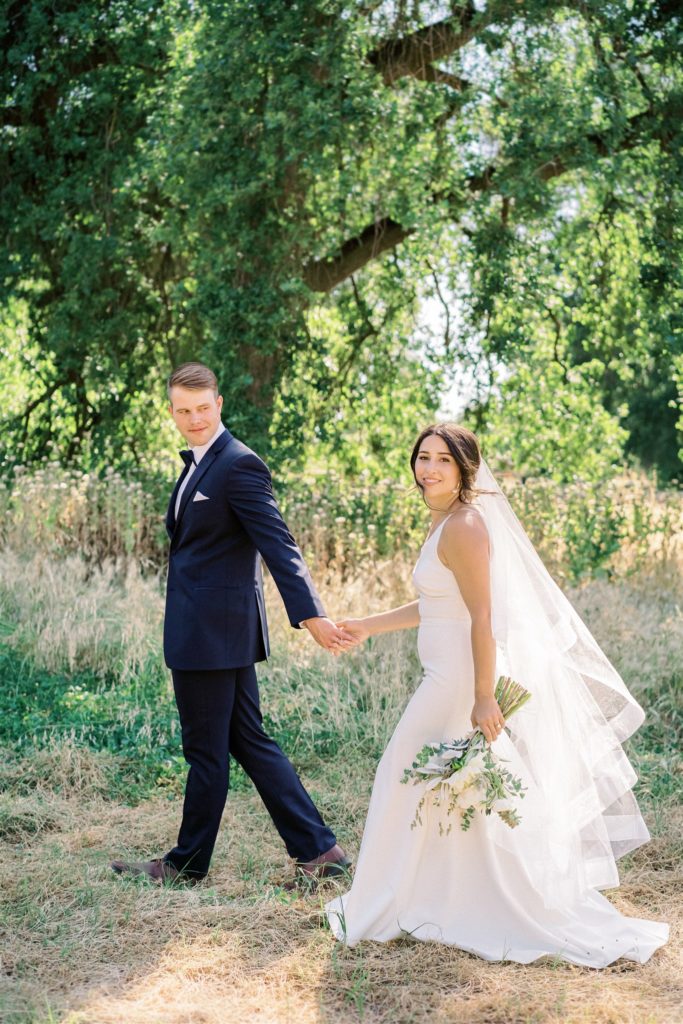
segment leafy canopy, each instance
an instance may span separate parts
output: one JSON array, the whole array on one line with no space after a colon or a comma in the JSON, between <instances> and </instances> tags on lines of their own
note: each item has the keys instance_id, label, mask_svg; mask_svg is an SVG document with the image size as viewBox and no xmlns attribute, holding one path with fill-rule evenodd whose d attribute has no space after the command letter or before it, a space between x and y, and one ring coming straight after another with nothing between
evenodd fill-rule
<instances>
[{"instance_id":1,"label":"leafy canopy","mask_svg":"<svg viewBox=\"0 0 683 1024\"><path fill-rule=\"evenodd\" d=\"M377 473L392 471L416 429L435 413L440 392L452 376L472 371L480 391L467 416L502 455L532 472L601 474L625 449L672 478L678 471L675 406L681 377L681 14L668 0L477 3L231 0L128 0L124 2L13 0L0 13L2 112L0 300L3 312L1 382L15 395L0 415L6 462L40 459L51 441L66 462L147 466L173 439L163 424L163 378L177 361L202 357L218 371L230 425L240 436L280 459L330 458L352 470L367 458ZM443 308L443 331L427 330L420 314L430 297Z\"/></svg>"}]
</instances>

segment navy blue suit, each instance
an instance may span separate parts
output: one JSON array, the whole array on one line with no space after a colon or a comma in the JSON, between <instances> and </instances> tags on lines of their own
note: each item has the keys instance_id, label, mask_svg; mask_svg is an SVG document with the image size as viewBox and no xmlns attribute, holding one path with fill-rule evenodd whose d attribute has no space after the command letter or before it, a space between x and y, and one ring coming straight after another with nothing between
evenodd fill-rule
<instances>
[{"instance_id":1,"label":"navy blue suit","mask_svg":"<svg viewBox=\"0 0 683 1024\"><path fill-rule=\"evenodd\" d=\"M187 464L174 489L167 515L170 548L164 633L164 655L172 674L181 724L184 756L190 766L178 844L164 859L186 873L201 877L207 873L228 790L230 753L242 765L255 784L291 856L300 861L310 861L336 844L335 836L324 823L287 758L263 730L254 664L269 656L269 644L260 563L262 556L282 596L291 624L296 627L303 619L326 614L301 554L277 507L266 463L226 430L203 456L185 488L175 521L176 496L188 472Z\"/></svg>"},{"instance_id":2,"label":"navy blue suit","mask_svg":"<svg viewBox=\"0 0 683 1024\"><path fill-rule=\"evenodd\" d=\"M177 493L188 470L187 466L177 482L168 510L167 527L171 541L164 634L164 651L167 664L172 669L221 669L239 667L263 660L270 654L259 557L260 553L276 583L293 626L310 617L326 615L305 563L278 509L272 490L271 477L264 461L226 430L204 455L184 491L176 523L174 511ZM198 491L207 500L195 500Z\"/></svg>"}]
</instances>

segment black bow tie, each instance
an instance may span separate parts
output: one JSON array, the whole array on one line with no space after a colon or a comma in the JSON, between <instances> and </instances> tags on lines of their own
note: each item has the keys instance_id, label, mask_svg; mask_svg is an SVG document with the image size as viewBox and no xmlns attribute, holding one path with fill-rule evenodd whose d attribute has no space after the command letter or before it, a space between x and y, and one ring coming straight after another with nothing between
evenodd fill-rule
<instances>
[{"instance_id":1,"label":"black bow tie","mask_svg":"<svg viewBox=\"0 0 683 1024\"><path fill-rule=\"evenodd\" d=\"M183 450L178 453L187 467L193 464L197 465L196 464L193 451L191 450Z\"/></svg>"}]
</instances>

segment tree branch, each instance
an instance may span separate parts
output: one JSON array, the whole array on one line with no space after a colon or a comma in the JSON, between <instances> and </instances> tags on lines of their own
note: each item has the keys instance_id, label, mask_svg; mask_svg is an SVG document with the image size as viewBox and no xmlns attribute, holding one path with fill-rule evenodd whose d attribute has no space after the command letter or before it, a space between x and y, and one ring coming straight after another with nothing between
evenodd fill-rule
<instances>
[{"instance_id":1,"label":"tree branch","mask_svg":"<svg viewBox=\"0 0 683 1024\"><path fill-rule=\"evenodd\" d=\"M429 81L440 81L460 88L455 84L459 80L446 71L430 68L434 61L444 59L463 47L492 24L500 25L524 17L524 11L507 0L498 3L490 0L485 11L478 11L470 0L457 16L448 17L399 38L388 38L367 54L366 60L381 74L386 85L392 85L402 77L410 76ZM578 0L546 0L542 16L546 16L558 8L579 6ZM433 71L437 77L428 77Z\"/></svg>"},{"instance_id":2,"label":"tree branch","mask_svg":"<svg viewBox=\"0 0 683 1024\"><path fill-rule=\"evenodd\" d=\"M393 38L388 39L367 55L367 59L382 76L385 84L391 85L404 76L424 77L427 68L433 61L443 59L464 46L480 31L492 21L492 15L487 12L478 16L476 11L469 3L459 18L447 18L397 39Z\"/></svg>"},{"instance_id":3,"label":"tree branch","mask_svg":"<svg viewBox=\"0 0 683 1024\"><path fill-rule=\"evenodd\" d=\"M652 110L646 110L628 119L628 128L617 147L610 145L602 134L595 132L589 134L573 145L568 147L564 153L542 164L537 170L537 175L542 181L546 181L565 173L576 166L580 166L580 162L576 164L576 158L580 156L584 146L591 147L598 158L606 158L618 152L623 152L634 148L642 142L644 133L641 129L653 120ZM661 131L656 136L664 141L670 138L670 133Z\"/></svg>"},{"instance_id":4,"label":"tree branch","mask_svg":"<svg viewBox=\"0 0 683 1024\"><path fill-rule=\"evenodd\" d=\"M366 228L357 236L344 242L338 255L330 259L310 261L303 270L303 280L312 291L329 292L338 284L385 251L393 248L406 238L411 231L390 218L380 218Z\"/></svg>"},{"instance_id":5,"label":"tree branch","mask_svg":"<svg viewBox=\"0 0 683 1024\"><path fill-rule=\"evenodd\" d=\"M377 219L354 237L343 243L337 255L306 263L302 273L303 280L311 290L326 293L384 252L394 248L414 232L415 228L405 226L389 217ZM581 157L585 149L592 149L594 155L603 158L634 148L641 143L652 118L651 111L645 111L629 119L627 132L617 146L612 146L600 133L591 133L567 148L564 152L549 159L538 166L535 171L537 177L544 183L582 165ZM475 194L489 190L497 179L497 165L490 165L481 174L470 176L465 182L465 193ZM432 202L452 201L455 211L463 207L463 192L452 194L432 194ZM666 133L660 131L658 138L666 142Z\"/></svg>"},{"instance_id":6,"label":"tree branch","mask_svg":"<svg viewBox=\"0 0 683 1024\"><path fill-rule=\"evenodd\" d=\"M13 106L0 109L0 126L4 127L7 126L19 127L25 122L20 109L14 106Z\"/></svg>"},{"instance_id":7,"label":"tree branch","mask_svg":"<svg viewBox=\"0 0 683 1024\"><path fill-rule=\"evenodd\" d=\"M28 434L30 418L33 412L41 405L52 397L56 391L72 382L72 377L68 375L63 378L59 378L47 387L44 392L35 399L27 404L23 412L22 434L21 435L22 443L26 442Z\"/></svg>"},{"instance_id":8,"label":"tree branch","mask_svg":"<svg viewBox=\"0 0 683 1024\"><path fill-rule=\"evenodd\" d=\"M444 312L445 323L444 328L444 348L446 355L450 355L452 338L451 331L451 317L449 304L444 296L439 283L438 275L430 260L428 258L426 262L431 274L436 294Z\"/></svg>"},{"instance_id":9,"label":"tree branch","mask_svg":"<svg viewBox=\"0 0 683 1024\"><path fill-rule=\"evenodd\" d=\"M470 87L471 83L467 80L440 68L436 68L429 64L424 70L424 72L416 73L416 77L428 82L435 83L446 84L458 92L463 92Z\"/></svg>"}]
</instances>

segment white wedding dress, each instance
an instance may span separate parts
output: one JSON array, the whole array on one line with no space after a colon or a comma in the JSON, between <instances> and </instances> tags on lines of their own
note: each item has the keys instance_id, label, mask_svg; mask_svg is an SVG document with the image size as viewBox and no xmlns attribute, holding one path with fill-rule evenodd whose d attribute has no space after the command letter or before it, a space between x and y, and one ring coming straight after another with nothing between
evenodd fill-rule
<instances>
[{"instance_id":1,"label":"white wedding dress","mask_svg":"<svg viewBox=\"0 0 683 1024\"><path fill-rule=\"evenodd\" d=\"M400 781L423 744L460 738L471 729L470 717L473 701L473 671L469 615L453 574L440 560L436 551L443 522L425 542L412 578L419 595L418 649L425 675L405 710L378 767L351 891L327 904L327 917L335 937L352 947L362 940L388 941L403 936L453 945L489 960L508 960L527 963L547 954L583 965L602 968L622 956L643 963L668 939L666 924L622 916L594 887L576 882L571 861L571 846L539 858L538 815L543 813L543 801L527 765L510 736L503 732L493 747L514 774L522 776L529 789L519 808L523 823L513 831L496 815L476 814L469 830L464 833L454 819L443 817L440 823L453 825L448 835L439 830L441 809L425 806L421 825L410 828L424 788ZM514 677L525 684L519 671Z\"/></svg>"}]
</instances>

